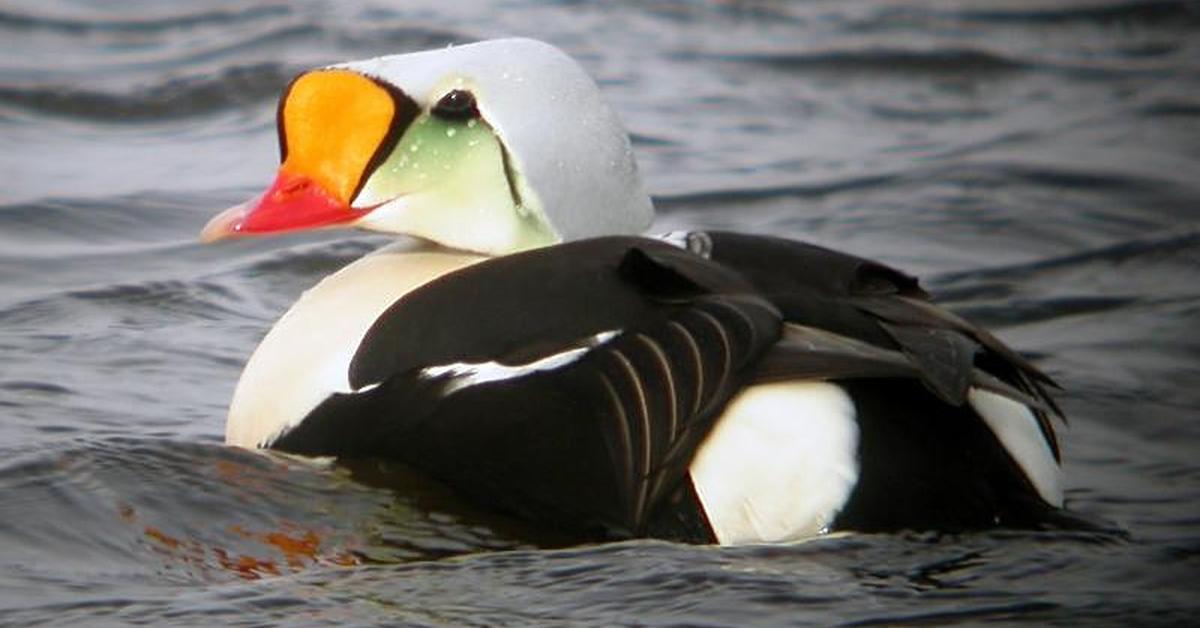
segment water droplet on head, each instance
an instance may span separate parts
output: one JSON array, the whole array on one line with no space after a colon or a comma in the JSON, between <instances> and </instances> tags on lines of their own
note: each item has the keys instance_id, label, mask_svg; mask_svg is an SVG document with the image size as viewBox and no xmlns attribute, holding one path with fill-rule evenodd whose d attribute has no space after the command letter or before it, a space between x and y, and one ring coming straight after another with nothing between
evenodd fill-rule
<instances>
[{"instance_id":1,"label":"water droplet on head","mask_svg":"<svg viewBox=\"0 0 1200 628\"><path fill-rule=\"evenodd\" d=\"M477 123L477 119L472 119L468 120L467 124L468 128L473 128L475 127Z\"/></svg>"},{"instance_id":2,"label":"water droplet on head","mask_svg":"<svg viewBox=\"0 0 1200 628\"><path fill-rule=\"evenodd\" d=\"M457 129L452 127L447 129L446 130L446 136L450 138L454 137L457 133Z\"/></svg>"}]
</instances>

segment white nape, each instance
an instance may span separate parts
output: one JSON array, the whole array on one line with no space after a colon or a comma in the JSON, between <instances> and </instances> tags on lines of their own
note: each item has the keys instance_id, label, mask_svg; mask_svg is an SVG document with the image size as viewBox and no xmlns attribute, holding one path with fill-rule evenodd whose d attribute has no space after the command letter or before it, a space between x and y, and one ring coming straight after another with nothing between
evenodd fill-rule
<instances>
[{"instance_id":1,"label":"white nape","mask_svg":"<svg viewBox=\"0 0 1200 628\"><path fill-rule=\"evenodd\" d=\"M720 545L797 540L826 532L852 492L859 475L857 456L859 434L853 401L842 387L825 382L782 382L749 387L733 399L692 462L690 470L695 489Z\"/></svg>"},{"instance_id":2,"label":"white nape","mask_svg":"<svg viewBox=\"0 0 1200 628\"><path fill-rule=\"evenodd\" d=\"M1062 507L1064 500L1060 465L1056 461L1032 411L1025 405L992 392L971 388L968 394L968 400L973 409L980 415L997 438L1022 470L1043 500L1055 507Z\"/></svg>"}]
</instances>

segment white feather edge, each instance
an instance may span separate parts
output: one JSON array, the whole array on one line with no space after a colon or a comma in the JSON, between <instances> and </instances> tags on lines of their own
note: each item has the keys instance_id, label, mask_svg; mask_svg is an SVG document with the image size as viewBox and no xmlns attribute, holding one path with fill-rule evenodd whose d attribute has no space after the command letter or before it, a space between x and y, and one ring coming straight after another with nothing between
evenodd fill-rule
<instances>
[{"instance_id":1,"label":"white feather edge","mask_svg":"<svg viewBox=\"0 0 1200 628\"><path fill-rule=\"evenodd\" d=\"M1060 464L1056 461L1032 411L1026 405L991 392L972 387L968 393L968 402L981 417L1018 465L1044 501L1055 507L1062 507L1064 499Z\"/></svg>"}]
</instances>

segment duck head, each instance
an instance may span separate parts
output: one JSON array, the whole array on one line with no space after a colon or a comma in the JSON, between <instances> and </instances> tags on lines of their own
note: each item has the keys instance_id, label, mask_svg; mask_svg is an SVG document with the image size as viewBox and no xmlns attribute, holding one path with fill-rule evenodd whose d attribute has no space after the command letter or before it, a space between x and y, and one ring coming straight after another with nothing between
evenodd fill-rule
<instances>
[{"instance_id":1,"label":"duck head","mask_svg":"<svg viewBox=\"0 0 1200 628\"><path fill-rule=\"evenodd\" d=\"M496 255L592 236L639 233L648 226L654 213L638 173L627 134L589 76L576 62L554 46L529 39L506 39L330 66L300 74L282 94L277 116L282 166L265 194L215 216L201 232L205 242L230 237L332 227L356 227L374 231L417 236L449 247Z\"/></svg>"}]
</instances>

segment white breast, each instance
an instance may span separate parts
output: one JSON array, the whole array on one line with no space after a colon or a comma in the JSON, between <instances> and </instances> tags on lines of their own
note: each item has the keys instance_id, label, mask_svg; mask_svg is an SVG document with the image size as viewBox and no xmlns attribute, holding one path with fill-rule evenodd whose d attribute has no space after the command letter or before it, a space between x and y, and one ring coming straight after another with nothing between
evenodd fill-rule
<instances>
[{"instance_id":1,"label":"white breast","mask_svg":"<svg viewBox=\"0 0 1200 628\"><path fill-rule=\"evenodd\" d=\"M349 363L368 330L385 309L406 293L438 277L486 259L478 255L433 249L405 250L400 247L389 247L359 260L331 275L306 292L273 327L251 357L235 390L226 427L226 443L247 447L265 447L283 432L299 423L311 410L333 392L350 392L348 376Z\"/></svg>"}]
</instances>

